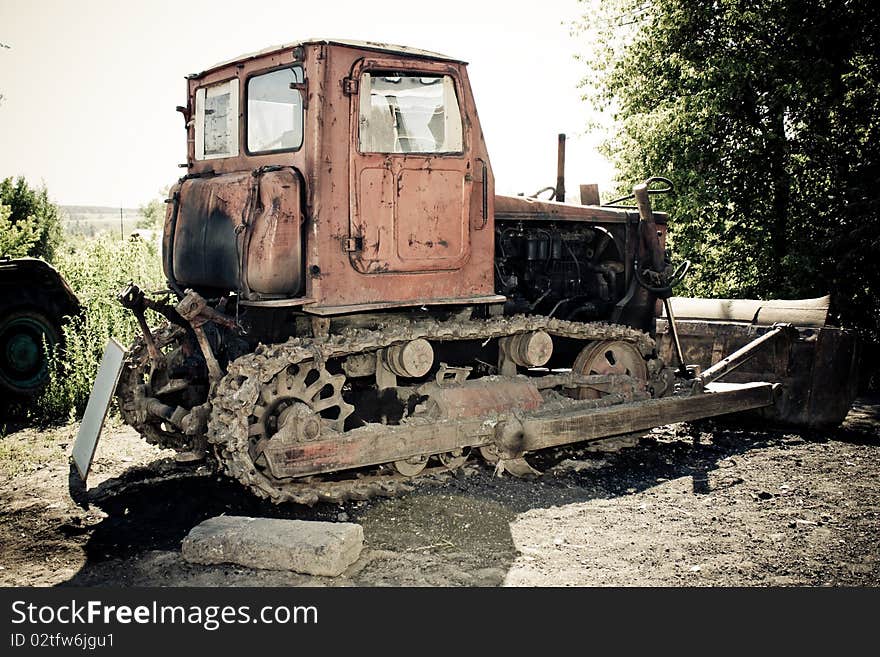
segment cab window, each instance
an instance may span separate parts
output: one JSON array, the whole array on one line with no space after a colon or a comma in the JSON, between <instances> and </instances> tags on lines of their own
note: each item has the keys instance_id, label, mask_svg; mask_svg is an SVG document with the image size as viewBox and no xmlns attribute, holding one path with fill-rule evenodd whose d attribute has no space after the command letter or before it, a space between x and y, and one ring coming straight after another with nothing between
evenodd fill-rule
<instances>
[{"instance_id":1,"label":"cab window","mask_svg":"<svg viewBox=\"0 0 880 657\"><path fill-rule=\"evenodd\" d=\"M303 105L301 91L292 87L303 82L303 70L299 66L277 70L251 77L247 83L247 149L249 153L259 153L294 150L301 148L303 141Z\"/></svg>"},{"instance_id":2,"label":"cab window","mask_svg":"<svg viewBox=\"0 0 880 657\"><path fill-rule=\"evenodd\" d=\"M239 151L238 142L238 80L234 79L197 89L195 100L195 157L199 160L203 160L237 156Z\"/></svg>"},{"instance_id":3,"label":"cab window","mask_svg":"<svg viewBox=\"0 0 880 657\"><path fill-rule=\"evenodd\" d=\"M463 149L462 123L454 82L451 76L439 76L363 73L359 82L359 148L360 152L391 153L461 153Z\"/></svg>"}]
</instances>

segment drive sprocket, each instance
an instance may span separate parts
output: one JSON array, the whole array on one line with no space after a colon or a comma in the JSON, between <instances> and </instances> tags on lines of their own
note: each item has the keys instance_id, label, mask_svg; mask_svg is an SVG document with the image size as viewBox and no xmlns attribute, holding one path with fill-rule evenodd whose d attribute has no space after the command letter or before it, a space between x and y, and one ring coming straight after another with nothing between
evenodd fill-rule
<instances>
[{"instance_id":1,"label":"drive sprocket","mask_svg":"<svg viewBox=\"0 0 880 657\"><path fill-rule=\"evenodd\" d=\"M266 371L254 370L253 358L246 358L248 367L242 362L233 363L227 376L220 382L209 426L209 441L215 445L228 474L238 479L259 496L268 498L277 503L288 501L310 505L320 501L337 502L395 495L413 489L403 478L383 475L357 476L352 479L339 479L308 477L300 479L280 478L273 474L266 452L274 439L301 445L329 432L341 433L354 408L341 397L345 376L341 374L332 374L321 364L311 359L288 364L270 375Z\"/></svg>"}]
</instances>

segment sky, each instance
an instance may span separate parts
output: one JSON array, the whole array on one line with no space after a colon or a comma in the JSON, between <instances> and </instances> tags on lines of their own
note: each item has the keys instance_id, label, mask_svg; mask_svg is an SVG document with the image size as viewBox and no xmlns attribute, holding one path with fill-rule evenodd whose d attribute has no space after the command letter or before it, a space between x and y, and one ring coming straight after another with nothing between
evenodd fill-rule
<instances>
[{"instance_id":1,"label":"sky","mask_svg":"<svg viewBox=\"0 0 880 657\"><path fill-rule=\"evenodd\" d=\"M591 113L579 83L585 72L574 56L583 41L570 35L572 22L584 12L577 0L482 2L474 0L411 0L395 3L331 0L317 2L217 0L208 1L0 0L0 44L0 107L0 177L23 175L32 183L45 183L54 202L64 205L97 205L137 207L155 198L182 174L177 164L186 160L184 122L174 106L185 105L185 75L238 55L305 38L324 37L388 42L440 52L469 62L469 75L496 179L497 193L530 193L555 184L557 133L568 134L566 187L572 200L580 183L600 183L600 190L608 190L614 169L597 152L598 135L585 133Z\"/></svg>"}]
</instances>

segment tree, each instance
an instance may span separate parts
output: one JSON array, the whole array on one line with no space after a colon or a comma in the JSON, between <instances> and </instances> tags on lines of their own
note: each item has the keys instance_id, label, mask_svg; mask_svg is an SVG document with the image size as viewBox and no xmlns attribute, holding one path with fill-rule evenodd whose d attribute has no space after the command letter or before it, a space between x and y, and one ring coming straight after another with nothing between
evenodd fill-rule
<instances>
[{"instance_id":1,"label":"tree","mask_svg":"<svg viewBox=\"0 0 880 657\"><path fill-rule=\"evenodd\" d=\"M0 214L0 250L3 254L15 257L27 256L43 258L51 262L63 236L60 214L57 206L50 201L45 186L38 188L31 188L22 176L15 179L9 177L0 182L0 204L4 209Z\"/></svg>"},{"instance_id":2,"label":"tree","mask_svg":"<svg viewBox=\"0 0 880 657\"><path fill-rule=\"evenodd\" d=\"M163 224L165 218L166 208L165 200L170 192L168 187L161 191L162 197L154 199L139 208L139 212L141 216L137 223L136 227L140 229L157 230L162 230Z\"/></svg>"},{"instance_id":3,"label":"tree","mask_svg":"<svg viewBox=\"0 0 880 657\"><path fill-rule=\"evenodd\" d=\"M161 228L164 217L165 206L162 200L152 200L147 204L139 208L140 217L137 223L136 227L140 229L149 229L153 230Z\"/></svg>"},{"instance_id":4,"label":"tree","mask_svg":"<svg viewBox=\"0 0 880 657\"><path fill-rule=\"evenodd\" d=\"M0 50L7 50L11 48L8 44L1 42L0 43ZM0 105L2 105L4 98L4 94L0 92Z\"/></svg>"},{"instance_id":5,"label":"tree","mask_svg":"<svg viewBox=\"0 0 880 657\"><path fill-rule=\"evenodd\" d=\"M874 189L880 173L880 16L871 0L715 0L711 2L615 0L601 2L585 16L582 34L591 38L596 49L585 82L595 106L614 115L616 132L606 143L606 152L618 168L623 188L654 174L674 179L678 193L661 201L661 208L671 212L671 243L677 256L694 262L688 293L715 296L801 297L832 293L832 311L844 325L857 327L874 337L880 335L880 260L875 255L880 244L880 200Z\"/></svg>"},{"instance_id":6,"label":"tree","mask_svg":"<svg viewBox=\"0 0 880 657\"><path fill-rule=\"evenodd\" d=\"M34 247L38 237L35 218L31 217L13 224L10 218L11 214L11 208L5 205L0 204L0 255L16 258L27 256Z\"/></svg>"}]
</instances>

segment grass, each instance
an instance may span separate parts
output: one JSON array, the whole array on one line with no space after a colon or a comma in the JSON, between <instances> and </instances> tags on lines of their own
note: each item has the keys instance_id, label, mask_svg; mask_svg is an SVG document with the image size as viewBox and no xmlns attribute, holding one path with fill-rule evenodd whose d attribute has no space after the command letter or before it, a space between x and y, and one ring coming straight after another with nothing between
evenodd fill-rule
<instances>
[{"instance_id":1,"label":"grass","mask_svg":"<svg viewBox=\"0 0 880 657\"><path fill-rule=\"evenodd\" d=\"M139 329L134 315L117 301L116 296L131 280L145 290L155 290L164 287L159 245L137 238L124 240L103 235L96 238L69 237L57 255L54 264L76 293L83 308L82 316L72 318L65 328L65 348L51 356L49 385L28 413L32 421L40 425L64 423L82 417L105 346L111 336L124 345L129 345Z\"/></svg>"}]
</instances>

